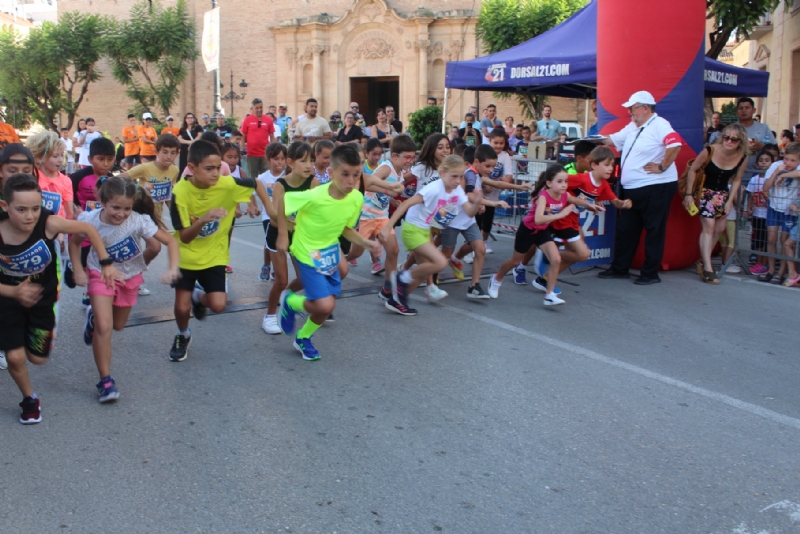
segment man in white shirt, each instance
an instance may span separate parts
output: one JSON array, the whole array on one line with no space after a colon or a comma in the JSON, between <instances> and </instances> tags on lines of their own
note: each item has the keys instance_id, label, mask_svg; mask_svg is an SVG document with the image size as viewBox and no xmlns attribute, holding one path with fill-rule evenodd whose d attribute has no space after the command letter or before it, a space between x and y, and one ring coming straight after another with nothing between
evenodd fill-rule
<instances>
[{"instance_id":1,"label":"man in white shirt","mask_svg":"<svg viewBox=\"0 0 800 534\"><path fill-rule=\"evenodd\" d=\"M74 149L72 140L69 136L69 128L61 128L61 141L64 145L65 148L64 153L65 156L64 161L64 169L66 170L66 174L71 174L75 172L74 165L75 160L74 157Z\"/></svg>"},{"instance_id":2,"label":"man in white shirt","mask_svg":"<svg viewBox=\"0 0 800 534\"><path fill-rule=\"evenodd\" d=\"M298 122L295 131L294 141L305 141L314 145L318 139L331 139L332 133L328 121L321 117L317 117L318 104L317 100L313 98L309 98L306 102L305 110L306 112L306 118Z\"/></svg>"},{"instance_id":3,"label":"man in white shirt","mask_svg":"<svg viewBox=\"0 0 800 534\"><path fill-rule=\"evenodd\" d=\"M678 172L674 162L682 146L681 139L668 122L655 113L655 100L648 91L638 91L622 106L628 108L632 121L625 128L603 140L604 144L615 146L621 157L621 199L630 199L633 205L631 209L620 211L616 225L614 258L609 269L599 273L599 278L630 278L629 270L640 240L642 229L646 231L645 244L645 260L639 277L634 282L639 285L649 285L661 282L657 272L663 256L667 222L671 202L677 191Z\"/></svg>"},{"instance_id":4,"label":"man in white shirt","mask_svg":"<svg viewBox=\"0 0 800 534\"><path fill-rule=\"evenodd\" d=\"M82 148L80 155L79 162L82 169L91 165L89 161L90 148L91 142L103 136L101 132L98 129L93 118L88 118L85 120L86 128L81 134L79 138L79 143Z\"/></svg>"}]
</instances>

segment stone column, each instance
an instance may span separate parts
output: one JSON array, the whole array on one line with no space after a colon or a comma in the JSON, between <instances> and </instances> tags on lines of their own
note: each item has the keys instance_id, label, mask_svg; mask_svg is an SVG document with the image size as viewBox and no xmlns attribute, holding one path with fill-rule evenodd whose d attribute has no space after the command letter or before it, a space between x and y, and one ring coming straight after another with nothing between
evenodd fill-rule
<instances>
[{"instance_id":1,"label":"stone column","mask_svg":"<svg viewBox=\"0 0 800 534\"><path fill-rule=\"evenodd\" d=\"M419 100L418 107L420 108L424 107L427 101L428 91L428 55L427 51L431 41L427 39L419 39L415 44L419 51Z\"/></svg>"},{"instance_id":2,"label":"stone column","mask_svg":"<svg viewBox=\"0 0 800 534\"><path fill-rule=\"evenodd\" d=\"M312 97L318 100L318 113L322 114L323 104L322 84L323 76L321 64L321 56L325 49L324 45L314 45L312 48L313 55L312 62L314 76L313 83L313 92Z\"/></svg>"}]
</instances>

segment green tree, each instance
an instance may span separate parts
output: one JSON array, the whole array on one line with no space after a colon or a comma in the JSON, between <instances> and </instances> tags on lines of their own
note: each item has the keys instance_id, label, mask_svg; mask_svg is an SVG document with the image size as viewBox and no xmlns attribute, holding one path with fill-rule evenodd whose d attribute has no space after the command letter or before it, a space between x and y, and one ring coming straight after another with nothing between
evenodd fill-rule
<instances>
[{"instance_id":1,"label":"green tree","mask_svg":"<svg viewBox=\"0 0 800 534\"><path fill-rule=\"evenodd\" d=\"M709 34L711 45L705 56L716 60L731 36L738 40L748 40L752 31L766 13L771 13L783 3L786 10L790 9L796 0L707 0L707 18L714 21L715 30Z\"/></svg>"},{"instance_id":2,"label":"green tree","mask_svg":"<svg viewBox=\"0 0 800 534\"><path fill-rule=\"evenodd\" d=\"M45 22L42 27L32 29L27 37L22 37L11 30L0 30L0 95L17 110L21 126L36 122L56 130L55 119L61 113L66 114L67 122L64 126L71 128L79 108L92 83L100 79L100 72L97 65L103 53L103 41L109 23L107 18L75 12L63 13L58 23Z\"/></svg>"},{"instance_id":3,"label":"green tree","mask_svg":"<svg viewBox=\"0 0 800 534\"><path fill-rule=\"evenodd\" d=\"M476 31L476 35L481 42L484 53L489 54L507 49L529 40L559 24L586 5L587 0L484 0L481 5ZM516 96L529 118L538 118L540 108L547 98L539 95L514 95L510 93L499 93L495 96L500 99L507 99Z\"/></svg>"},{"instance_id":4,"label":"green tree","mask_svg":"<svg viewBox=\"0 0 800 534\"><path fill-rule=\"evenodd\" d=\"M195 40L195 26L184 0L179 0L174 7L164 8L160 2L139 1L131 8L129 19L116 23L113 34L107 39L107 52L112 68L113 77L126 87L126 94L142 109L163 117L169 115L180 95L179 87L188 74L188 63L197 58L199 53Z\"/></svg>"},{"instance_id":5,"label":"green tree","mask_svg":"<svg viewBox=\"0 0 800 534\"><path fill-rule=\"evenodd\" d=\"M441 133L442 119L442 108L431 105L409 114L408 130L412 138L420 149L429 136L436 133Z\"/></svg>"}]
</instances>

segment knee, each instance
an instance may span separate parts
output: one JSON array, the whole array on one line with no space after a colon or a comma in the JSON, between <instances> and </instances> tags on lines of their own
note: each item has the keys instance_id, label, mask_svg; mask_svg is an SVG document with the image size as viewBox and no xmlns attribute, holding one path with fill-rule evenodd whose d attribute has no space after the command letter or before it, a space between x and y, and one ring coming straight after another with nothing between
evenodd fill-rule
<instances>
[{"instance_id":1,"label":"knee","mask_svg":"<svg viewBox=\"0 0 800 534\"><path fill-rule=\"evenodd\" d=\"M486 250L486 246L484 240L476 240L471 243L472 249L475 255L479 257L485 256Z\"/></svg>"},{"instance_id":2,"label":"knee","mask_svg":"<svg viewBox=\"0 0 800 534\"><path fill-rule=\"evenodd\" d=\"M551 265L556 266L560 265L561 261L561 257L560 253L556 250L548 259Z\"/></svg>"},{"instance_id":3,"label":"knee","mask_svg":"<svg viewBox=\"0 0 800 534\"><path fill-rule=\"evenodd\" d=\"M591 253L589 249L587 248L582 249L584 250L579 251L578 257L580 262L587 261L590 257Z\"/></svg>"},{"instance_id":4,"label":"knee","mask_svg":"<svg viewBox=\"0 0 800 534\"><path fill-rule=\"evenodd\" d=\"M223 297L219 299L214 298L209 300L207 308L217 314L222 313L225 309L227 305L227 298L223 294Z\"/></svg>"},{"instance_id":5,"label":"knee","mask_svg":"<svg viewBox=\"0 0 800 534\"><path fill-rule=\"evenodd\" d=\"M328 314L332 313L335 307L335 303L336 301L334 297L323 299L319 304L319 310L321 314L330 315Z\"/></svg>"},{"instance_id":6,"label":"knee","mask_svg":"<svg viewBox=\"0 0 800 534\"><path fill-rule=\"evenodd\" d=\"M35 354L28 353L28 361L35 365L41 365L45 364L48 360L48 358L34 355Z\"/></svg>"},{"instance_id":7,"label":"knee","mask_svg":"<svg viewBox=\"0 0 800 534\"><path fill-rule=\"evenodd\" d=\"M439 272L447 268L447 260L443 257L445 256L441 256L439 259L438 257L435 263L436 265L436 272Z\"/></svg>"}]
</instances>

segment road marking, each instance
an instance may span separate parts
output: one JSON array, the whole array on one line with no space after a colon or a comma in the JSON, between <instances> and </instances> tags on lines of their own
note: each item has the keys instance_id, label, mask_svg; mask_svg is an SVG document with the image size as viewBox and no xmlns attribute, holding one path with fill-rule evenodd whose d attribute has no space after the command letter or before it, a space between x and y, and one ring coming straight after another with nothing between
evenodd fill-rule
<instances>
[{"instance_id":1,"label":"road marking","mask_svg":"<svg viewBox=\"0 0 800 534\"><path fill-rule=\"evenodd\" d=\"M231 237L231 241L247 246L261 250L265 248L263 244L263 242L261 245L255 244L253 242L241 239L236 237Z\"/></svg>"},{"instance_id":2,"label":"road marking","mask_svg":"<svg viewBox=\"0 0 800 534\"><path fill-rule=\"evenodd\" d=\"M722 403L727 405L793 428L800 430L800 420L738 399L684 382L601 354L563 341L517 327L513 325L458 308L450 305L438 304L437 306L452 312L523 336L537 340L605 364L625 370L636 374ZM415 300L427 300L419 296L411 296Z\"/></svg>"}]
</instances>

